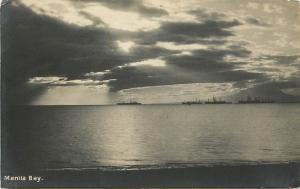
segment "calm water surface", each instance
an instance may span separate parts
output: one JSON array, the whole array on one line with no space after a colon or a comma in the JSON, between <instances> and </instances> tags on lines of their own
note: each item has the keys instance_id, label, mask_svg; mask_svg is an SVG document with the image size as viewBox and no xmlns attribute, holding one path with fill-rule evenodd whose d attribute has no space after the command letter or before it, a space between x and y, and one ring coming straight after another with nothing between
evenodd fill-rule
<instances>
[{"instance_id":1,"label":"calm water surface","mask_svg":"<svg viewBox=\"0 0 300 189\"><path fill-rule=\"evenodd\" d=\"M108 167L121 168L127 168L140 167L138 168L177 166L195 166L199 164L213 165L218 164L234 164L260 162L277 162L300 161L300 104L274 104L236 105L194 105L190 106L180 105L111 106L55 106L33 107L20 107L15 109L8 122L9 128L8 147L12 147L11 152L17 162L24 164L28 162L44 169Z\"/></svg>"}]
</instances>

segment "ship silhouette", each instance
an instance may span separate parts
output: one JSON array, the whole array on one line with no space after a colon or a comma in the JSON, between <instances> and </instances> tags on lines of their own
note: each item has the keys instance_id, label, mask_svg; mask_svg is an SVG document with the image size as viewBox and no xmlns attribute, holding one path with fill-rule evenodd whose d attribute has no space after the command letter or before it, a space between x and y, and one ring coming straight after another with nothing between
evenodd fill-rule
<instances>
[{"instance_id":1,"label":"ship silhouette","mask_svg":"<svg viewBox=\"0 0 300 189\"><path fill-rule=\"evenodd\" d=\"M203 104L200 99L196 99L193 101L185 101L181 103L187 105L198 104Z\"/></svg>"},{"instance_id":2,"label":"ship silhouette","mask_svg":"<svg viewBox=\"0 0 300 189\"><path fill-rule=\"evenodd\" d=\"M142 103L135 101L129 100L131 101L125 102L120 102L116 104L118 105L142 105Z\"/></svg>"},{"instance_id":3,"label":"ship silhouette","mask_svg":"<svg viewBox=\"0 0 300 189\"><path fill-rule=\"evenodd\" d=\"M206 102L205 100L205 104L232 104L232 102L228 102L223 100L220 98L219 100L215 97L213 96L212 100L211 102L209 98Z\"/></svg>"},{"instance_id":4,"label":"ship silhouette","mask_svg":"<svg viewBox=\"0 0 300 189\"><path fill-rule=\"evenodd\" d=\"M240 104L250 104L265 103L275 103L275 101L269 98L268 98L252 97L248 95L246 99L244 100L242 99L237 102Z\"/></svg>"},{"instance_id":5,"label":"ship silhouette","mask_svg":"<svg viewBox=\"0 0 300 189\"><path fill-rule=\"evenodd\" d=\"M232 104L232 102L225 101L221 99L218 100L217 98L213 96L212 100L208 99L207 101L203 102L201 100L197 100L197 99L193 101L185 101L181 103L187 105L198 104Z\"/></svg>"}]
</instances>

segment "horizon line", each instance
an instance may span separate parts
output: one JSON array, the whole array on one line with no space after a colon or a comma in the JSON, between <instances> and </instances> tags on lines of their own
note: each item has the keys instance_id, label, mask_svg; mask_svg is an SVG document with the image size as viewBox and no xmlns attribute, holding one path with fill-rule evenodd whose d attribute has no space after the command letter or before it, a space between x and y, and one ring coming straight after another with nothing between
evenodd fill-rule
<instances>
[{"instance_id":1,"label":"horizon line","mask_svg":"<svg viewBox=\"0 0 300 189\"><path fill-rule=\"evenodd\" d=\"M187 104L181 104L184 102L180 102L176 103L147 103L143 104L143 103L136 105L130 104L120 105L116 103L114 104L26 104L8 105L9 106L132 106L151 105L189 105ZM208 104L204 103L194 104L191 103L190 105L244 105L253 104L251 105L260 104L281 104L300 103L300 101L282 101L267 103L241 103L237 102L225 101L228 103L220 104Z\"/></svg>"}]
</instances>

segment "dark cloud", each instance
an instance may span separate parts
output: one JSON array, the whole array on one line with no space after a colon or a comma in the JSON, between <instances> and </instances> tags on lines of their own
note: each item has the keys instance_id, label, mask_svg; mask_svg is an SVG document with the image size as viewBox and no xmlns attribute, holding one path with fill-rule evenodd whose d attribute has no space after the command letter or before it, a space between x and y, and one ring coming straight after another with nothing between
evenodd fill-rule
<instances>
[{"instance_id":1,"label":"dark cloud","mask_svg":"<svg viewBox=\"0 0 300 189\"><path fill-rule=\"evenodd\" d=\"M167 64L166 67L155 68L150 66L128 67L113 69L110 74L105 75L105 79L117 79L114 81L109 83L109 85L113 91L115 91L129 88L149 86L166 85L177 84L198 83L217 82L215 83L230 82L240 82L253 79L261 79L265 77L265 75L260 73L253 73L245 71L234 71L235 67L246 63L242 62L229 62L225 60L225 57L229 55L237 57L247 57L252 53L241 46L238 50L237 47L231 47L226 50L211 49L207 50L196 50L192 51L192 55L182 55L166 53L163 57Z\"/></svg>"},{"instance_id":2,"label":"dark cloud","mask_svg":"<svg viewBox=\"0 0 300 189\"><path fill-rule=\"evenodd\" d=\"M118 53L115 49L117 48L113 37L105 29L83 28L65 24L59 21L42 16L38 16L22 6L18 7L6 7L3 17L8 19L5 25L5 29L3 33L5 46L9 48L4 54L4 58L8 63L8 75L14 77L16 73L20 73L17 69L21 70L23 77L41 76L50 75L71 75L96 69L100 71L122 63L126 58Z\"/></svg>"},{"instance_id":3,"label":"dark cloud","mask_svg":"<svg viewBox=\"0 0 300 189\"><path fill-rule=\"evenodd\" d=\"M223 38L235 35L230 29L241 24L241 23L236 20L230 21L221 21L207 20L201 23L187 22L165 22L161 24L161 27L155 30L146 32L141 32L134 34L130 34L132 39L139 43L149 44L153 44L158 41L167 42L173 42L182 44L201 43L224 43ZM206 40L212 38L219 38L221 41L211 40Z\"/></svg>"},{"instance_id":4,"label":"dark cloud","mask_svg":"<svg viewBox=\"0 0 300 189\"><path fill-rule=\"evenodd\" d=\"M231 70L229 71L217 72L216 76L216 80L220 81L219 82L223 81L224 82L237 82L237 83L250 80L259 80L266 79L266 77L265 75L261 73L249 72L241 70Z\"/></svg>"},{"instance_id":5,"label":"dark cloud","mask_svg":"<svg viewBox=\"0 0 300 189\"><path fill-rule=\"evenodd\" d=\"M245 21L250 24L263 27L268 27L271 25L265 22L260 19L251 17L247 17Z\"/></svg>"},{"instance_id":6,"label":"dark cloud","mask_svg":"<svg viewBox=\"0 0 300 189\"><path fill-rule=\"evenodd\" d=\"M166 10L158 8L153 7L149 7L144 5L142 0L76 0L76 2L86 3L89 2L93 2L100 3L105 6L111 9L126 11L130 11L139 13L140 15L154 17L166 15L169 13Z\"/></svg>"},{"instance_id":7,"label":"dark cloud","mask_svg":"<svg viewBox=\"0 0 300 189\"><path fill-rule=\"evenodd\" d=\"M194 70L196 69L200 71L211 72L230 70L234 68L234 67L238 65L243 64L243 62L228 62L224 60L225 56L231 55L233 56L240 57L244 57L249 56L250 52L241 48L238 50L218 50L214 49L210 50L203 50L193 51L193 55L174 56L170 56L166 58L167 62L170 64L189 70Z\"/></svg>"},{"instance_id":8,"label":"dark cloud","mask_svg":"<svg viewBox=\"0 0 300 189\"><path fill-rule=\"evenodd\" d=\"M165 68L166 69L158 68L152 68L145 66L143 67L131 67L119 68L115 70L109 74L104 77L107 79L111 79L113 78L117 80L108 83L112 91L116 91L124 89L139 87L152 86L165 85L178 84L201 83L212 83L235 82L241 82L247 80L255 79L264 77L264 74L245 72L247 71L234 71L230 70L226 71L212 72L198 71L200 70L189 71L183 70L177 67Z\"/></svg>"},{"instance_id":9,"label":"dark cloud","mask_svg":"<svg viewBox=\"0 0 300 189\"><path fill-rule=\"evenodd\" d=\"M113 91L137 87L165 85L177 84L200 83L205 83L242 82L250 80L261 80L267 77L261 73L256 73L238 70L234 70L235 64L243 64L241 63L230 63L222 61L221 55L214 60L209 58L208 53L201 52L205 55L202 63L199 59L200 55L192 56L177 56L167 57L169 63L164 67L153 67L149 66L127 67L114 69L108 74L103 77L106 79L116 79L115 81L108 83L112 90ZM216 57L219 53L215 53Z\"/></svg>"},{"instance_id":10,"label":"dark cloud","mask_svg":"<svg viewBox=\"0 0 300 189\"><path fill-rule=\"evenodd\" d=\"M187 23L189 22L178 23L170 22L163 24L161 28L164 32L169 33L174 33L180 35L188 35L194 37L200 37L221 36L228 36L233 35L226 30L227 29L241 24L237 20L231 21L220 21L208 20L202 23Z\"/></svg>"},{"instance_id":11,"label":"dark cloud","mask_svg":"<svg viewBox=\"0 0 300 189\"><path fill-rule=\"evenodd\" d=\"M104 78L107 79L116 79L116 80L109 83L109 87L110 86L112 91L118 91L118 90L131 88L149 86L163 85L166 84L171 83L175 84L176 82L175 80L171 80L170 81L168 77L161 77L164 75L166 76L162 70L160 69L150 69L145 66L143 72L143 68L129 67L121 68L117 68L113 69L111 73L106 75ZM164 80L168 78L168 81Z\"/></svg>"},{"instance_id":12,"label":"dark cloud","mask_svg":"<svg viewBox=\"0 0 300 189\"><path fill-rule=\"evenodd\" d=\"M231 19L233 18L228 17L226 14L217 12L209 11L206 9L197 9L195 10L189 11L189 13L197 17L198 20L217 20L222 21ZM254 25L262 27L267 27L271 26L270 24L266 22L259 18L249 17L243 20L248 24Z\"/></svg>"}]
</instances>

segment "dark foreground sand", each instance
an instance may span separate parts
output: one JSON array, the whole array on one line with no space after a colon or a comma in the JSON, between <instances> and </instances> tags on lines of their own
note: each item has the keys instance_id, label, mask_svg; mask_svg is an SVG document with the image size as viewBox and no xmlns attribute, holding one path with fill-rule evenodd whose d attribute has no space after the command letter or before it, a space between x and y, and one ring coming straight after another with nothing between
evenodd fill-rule
<instances>
[{"instance_id":1,"label":"dark foreground sand","mask_svg":"<svg viewBox=\"0 0 300 189\"><path fill-rule=\"evenodd\" d=\"M45 179L40 183L29 181L5 181L2 183L2 187L16 187L20 186L27 187L295 187L300 186L300 163L286 163L282 164L268 164L246 165L232 166L234 165L222 165L210 167L180 168L161 169L151 170L137 170L115 171L84 170L45 171L41 172L29 173L29 175L41 176Z\"/></svg>"}]
</instances>

